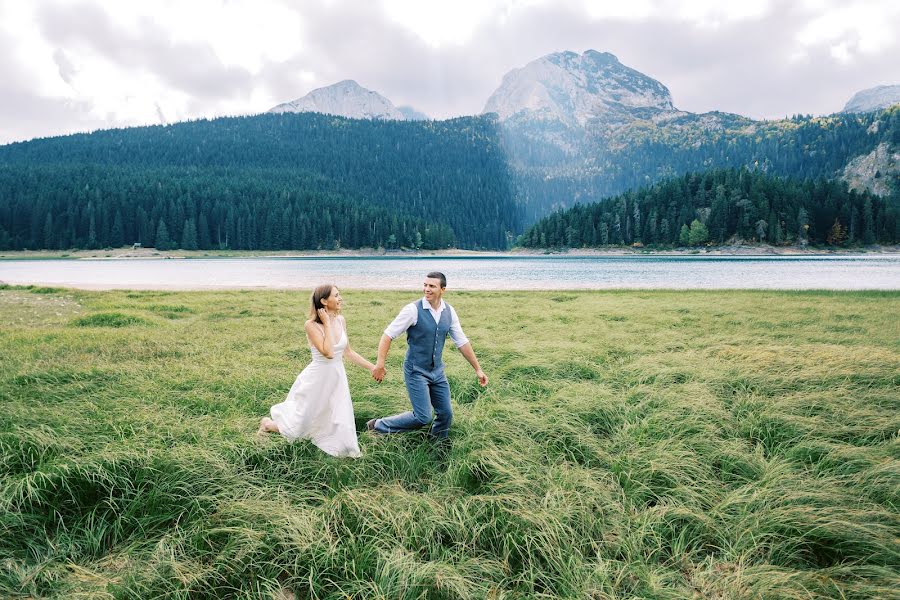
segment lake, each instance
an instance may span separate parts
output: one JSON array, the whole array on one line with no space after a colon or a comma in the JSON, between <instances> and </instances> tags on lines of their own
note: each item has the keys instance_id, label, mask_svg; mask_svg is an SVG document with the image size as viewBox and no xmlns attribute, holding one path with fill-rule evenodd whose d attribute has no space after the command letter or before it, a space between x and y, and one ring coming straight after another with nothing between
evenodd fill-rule
<instances>
[{"instance_id":1,"label":"lake","mask_svg":"<svg viewBox=\"0 0 900 600\"><path fill-rule=\"evenodd\" d=\"M176 259L0 260L0 282L8 284L29 284L96 289L252 289L256 288L309 289L322 282L333 282L343 288L392 289L419 289L424 273L436 269L445 272L450 290L663 288L678 289L767 289L900 290L900 255L704 256L517 256L501 255L470 257L433 256L399 257L228 258Z\"/></svg>"}]
</instances>

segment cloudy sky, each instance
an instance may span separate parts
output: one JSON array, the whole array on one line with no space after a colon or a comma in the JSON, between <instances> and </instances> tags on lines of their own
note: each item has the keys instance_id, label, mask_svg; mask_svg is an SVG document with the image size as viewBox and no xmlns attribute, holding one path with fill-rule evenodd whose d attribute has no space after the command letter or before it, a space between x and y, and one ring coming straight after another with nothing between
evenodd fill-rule
<instances>
[{"instance_id":1,"label":"cloudy sky","mask_svg":"<svg viewBox=\"0 0 900 600\"><path fill-rule=\"evenodd\" d=\"M0 0L0 143L101 128L174 122L194 118L257 113L343 79L352 79L402 105L410 105L436 119L479 112L506 72L553 51L594 49L614 53L621 62L661 81L671 90L676 107L695 112L722 110L759 118L777 118L798 113L826 114L840 110L854 92L877 85L900 83L900 2L893 0L112 0Z\"/></svg>"}]
</instances>

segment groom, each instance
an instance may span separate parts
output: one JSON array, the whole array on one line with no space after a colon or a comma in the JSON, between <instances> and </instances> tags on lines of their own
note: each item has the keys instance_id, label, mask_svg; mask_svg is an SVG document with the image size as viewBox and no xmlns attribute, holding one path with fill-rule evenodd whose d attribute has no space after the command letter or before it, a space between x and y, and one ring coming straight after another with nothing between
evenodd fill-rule
<instances>
[{"instance_id":1,"label":"groom","mask_svg":"<svg viewBox=\"0 0 900 600\"><path fill-rule=\"evenodd\" d=\"M405 382L413 410L392 416L369 420L367 424L368 430L383 434L416 430L431 424L430 435L435 439L447 438L452 420L449 385L443 369L442 352L448 334L475 371L481 386L487 386L488 378L481 368L470 343L464 334L455 310L441 299L446 289L446 278L442 272L430 272L424 280L424 298L405 306L391 324L386 328L379 344L377 360L372 375L380 383L385 376L385 362L393 339L406 331L408 348L403 366ZM435 416L432 423L432 408Z\"/></svg>"}]
</instances>

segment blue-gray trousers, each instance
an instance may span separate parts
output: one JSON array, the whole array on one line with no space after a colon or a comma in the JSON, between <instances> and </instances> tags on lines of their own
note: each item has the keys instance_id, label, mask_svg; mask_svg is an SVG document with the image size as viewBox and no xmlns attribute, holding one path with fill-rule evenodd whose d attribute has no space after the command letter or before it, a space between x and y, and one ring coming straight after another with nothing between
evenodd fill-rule
<instances>
[{"instance_id":1,"label":"blue-gray trousers","mask_svg":"<svg viewBox=\"0 0 900 600\"><path fill-rule=\"evenodd\" d=\"M434 438L447 438L452 420L452 411L450 401L450 388L442 364L430 371L410 364L410 361L405 361L403 365L405 383L412 406L412 411L378 419L375 424L375 430L380 433L393 433L416 430L431 424L430 435ZM432 411L434 416L432 421Z\"/></svg>"}]
</instances>

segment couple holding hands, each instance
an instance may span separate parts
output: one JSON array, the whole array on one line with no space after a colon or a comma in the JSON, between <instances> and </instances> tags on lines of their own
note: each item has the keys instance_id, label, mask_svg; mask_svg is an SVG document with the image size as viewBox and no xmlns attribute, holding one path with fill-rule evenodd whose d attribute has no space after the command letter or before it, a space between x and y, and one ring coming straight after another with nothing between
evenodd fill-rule
<instances>
[{"instance_id":1,"label":"couple holding hands","mask_svg":"<svg viewBox=\"0 0 900 600\"><path fill-rule=\"evenodd\" d=\"M378 356L374 365L350 348L344 317L340 313L342 299L339 290L333 285L319 286L312 294L310 318L304 325L313 360L297 377L284 402L271 407L270 416L261 420L259 433L279 433L290 440L307 439L332 456L360 457L351 398L343 358L368 370L376 381L381 382L385 375L385 363L393 339L406 332L408 347L403 367L405 382L413 410L391 416L368 420L367 429L377 435L417 430L429 425L432 439L440 440L447 437L452 419L449 384L445 375L442 354L445 340L448 335L474 369L481 385L486 386L488 381L462 328L455 310L442 299L446 286L446 278L441 272L430 272L424 279L422 299L406 305L384 331L378 346Z\"/></svg>"}]
</instances>

